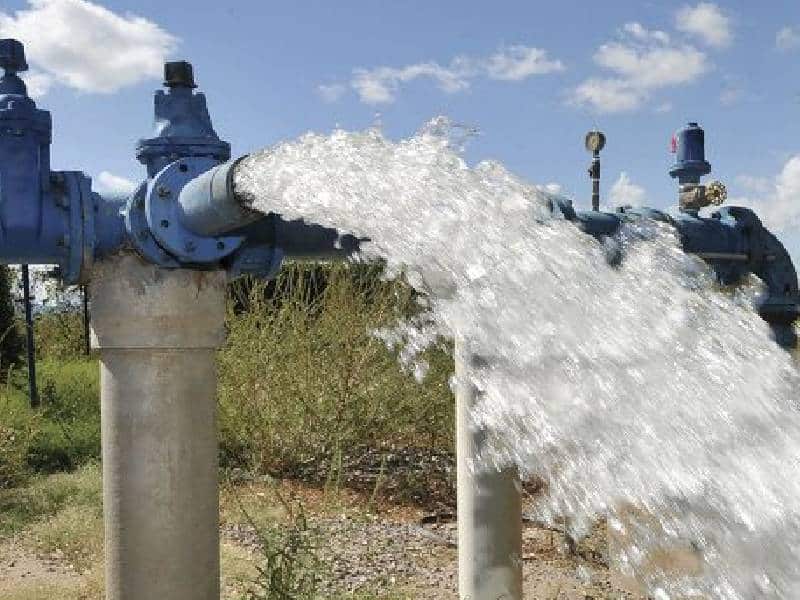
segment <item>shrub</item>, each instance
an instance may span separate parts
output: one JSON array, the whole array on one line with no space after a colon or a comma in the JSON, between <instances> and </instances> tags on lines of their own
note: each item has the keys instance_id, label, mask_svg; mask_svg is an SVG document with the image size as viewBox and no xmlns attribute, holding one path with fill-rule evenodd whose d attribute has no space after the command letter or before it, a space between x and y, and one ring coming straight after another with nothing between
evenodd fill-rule
<instances>
[{"instance_id":1,"label":"shrub","mask_svg":"<svg viewBox=\"0 0 800 600\"><path fill-rule=\"evenodd\" d=\"M393 324L419 310L414 291L408 285L383 280L381 266L342 264L330 266L289 266L270 284L248 282L233 289L228 318L228 342L219 354L219 386L222 465L243 466L262 472L285 472L318 456L335 456L354 446L410 445L451 446L453 425L453 401L448 382L453 365L446 348L427 352L430 369L422 386L400 368L397 355L371 333L377 328Z\"/></svg>"},{"instance_id":2,"label":"shrub","mask_svg":"<svg viewBox=\"0 0 800 600\"><path fill-rule=\"evenodd\" d=\"M51 359L71 361L83 359L85 350L83 315L80 310L69 308L64 310L55 310L38 315L34 324L36 347L36 355L38 360Z\"/></svg>"},{"instance_id":3,"label":"shrub","mask_svg":"<svg viewBox=\"0 0 800 600\"><path fill-rule=\"evenodd\" d=\"M30 474L28 463L28 455L36 424L36 420L29 407L27 397L13 389L10 385L6 385L0 392L0 489L13 487L24 482Z\"/></svg>"},{"instance_id":4,"label":"shrub","mask_svg":"<svg viewBox=\"0 0 800 600\"><path fill-rule=\"evenodd\" d=\"M5 375L9 366L18 363L24 351L24 343L16 316L11 292L13 275L8 266L0 265L0 374Z\"/></svg>"},{"instance_id":5,"label":"shrub","mask_svg":"<svg viewBox=\"0 0 800 600\"><path fill-rule=\"evenodd\" d=\"M38 375L41 401L40 418L33 434L28 452L28 465L38 472L51 472L74 469L83 464L100 458L100 426L99 377L97 363L93 361L81 361L63 362L48 360L39 362Z\"/></svg>"}]
</instances>

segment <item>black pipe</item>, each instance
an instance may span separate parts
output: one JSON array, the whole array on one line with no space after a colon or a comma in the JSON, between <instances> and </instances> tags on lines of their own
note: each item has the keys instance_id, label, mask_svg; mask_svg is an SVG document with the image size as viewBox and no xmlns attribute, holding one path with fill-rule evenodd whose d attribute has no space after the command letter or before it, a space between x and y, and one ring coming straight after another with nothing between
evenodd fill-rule
<instances>
[{"instance_id":1,"label":"black pipe","mask_svg":"<svg viewBox=\"0 0 800 600\"><path fill-rule=\"evenodd\" d=\"M90 337L90 316L89 312L88 289L86 285L81 286L83 305L83 316L84 338L84 353L87 357L91 354Z\"/></svg>"},{"instance_id":2,"label":"black pipe","mask_svg":"<svg viewBox=\"0 0 800 600\"><path fill-rule=\"evenodd\" d=\"M29 268L28 265L22 265L22 274L26 330L27 362L30 402L32 408L37 408L40 404L36 380L35 346L33 320L31 303L30 282Z\"/></svg>"},{"instance_id":3,"label":"black pipe","mask_svg":"<svg viewBox=\"0 0 800 600\"><path fill-rule=\"evenodd\" d=\"M599 211L600 193L600 163L599 150L594 150L592 162L589 172L592 180L592 197L591 202L593 211Z\"/></svg>"}]
</instances>

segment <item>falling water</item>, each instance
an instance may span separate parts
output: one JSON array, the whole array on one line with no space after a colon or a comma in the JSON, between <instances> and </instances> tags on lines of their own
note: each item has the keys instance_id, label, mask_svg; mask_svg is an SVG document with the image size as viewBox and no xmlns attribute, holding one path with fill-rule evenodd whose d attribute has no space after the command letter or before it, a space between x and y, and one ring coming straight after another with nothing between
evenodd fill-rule
<instances>
[{"instance_id":1,"label":"falling water","mask_svg":"<svg viewBox=\"0 0 800 600\"><path fill-rule=\"evenodd\" d=\"M620 567L643 578L656 598L706 595L725 599L800 598L800 412L796 409L800 375L790 356L771 342L766 324L754 313L749 294L724 294L715 289L711 273L701 261L683 253L670 226L647 222L624 226L618 236L626 257L620 268L609 267L600 243L550 213L551 194L489 161L470 168L453 146L447 122L439 118L410 139L392 142L376 131L310 134L248 157L237 174L236 187L259 210L308 220L372 239L364 253L385 258L392 274L402 273L425 295L430 310L419 320L399 325L389 338L402 343L408 361L439 335L456 335L489 365L467 375L486 393L473 418L492 432L491 451L483 458L484 468L515 462L524 473L546 478L550 491L536 506L542 518L569 515L578 528L598 515L607 515L610 529L625 540L619 548ZM659 557L666 547L687 547L698 563L680 573L663 572Z\"/></svg>"}]
</instances>

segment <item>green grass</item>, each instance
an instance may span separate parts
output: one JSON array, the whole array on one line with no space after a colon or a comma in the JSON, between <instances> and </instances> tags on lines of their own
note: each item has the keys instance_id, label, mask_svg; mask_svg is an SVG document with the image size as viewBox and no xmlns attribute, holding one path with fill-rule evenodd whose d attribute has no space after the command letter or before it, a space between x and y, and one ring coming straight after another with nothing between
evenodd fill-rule
<instances>
[{"instance_id":1,"label":"green grass","mask_svg":"<svg viewBox=\"0 0 800 600\"><path fill-rule=\"evenodd\" d=\"M33 478L27 486L0 490L0 536L7 536L21 531L67 510L78 509L84 511L85 520L101 515L102 509L101 475L99 465L87 464L72 473L61 473Z\"/></svg>"},{"instance_id":2,"label":"green grass","mask_svg":"<svg viewBox=\"0 0 800 600\"><path fill-rule=\"evenodd\" d=\"M21 484L31 475L73 470L88 462L97 461L100 457L100 424L98 370L97 362L82 360L65 362L50 359L37 363L41 408L34 410L30 408L25 380L15 376L0 392L0 489Z\"/></svg>"}]
</instances>

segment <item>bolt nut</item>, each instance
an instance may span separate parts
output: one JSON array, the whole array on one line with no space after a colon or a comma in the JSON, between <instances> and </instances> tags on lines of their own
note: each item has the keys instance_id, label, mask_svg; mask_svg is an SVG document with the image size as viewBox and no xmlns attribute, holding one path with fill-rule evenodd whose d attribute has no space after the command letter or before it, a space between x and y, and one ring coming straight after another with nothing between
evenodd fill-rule
<instances>
[{"instance_id":1,"label":"bolt nut","mask_svg":"<svg viewBox=\"0 0 800 600\"><path fill-rule=\"evenodd\" d=\"M195 243L191 240L187 240L184 245L184 249L188 252L190 252L190 253L195 251L197 247Z\"/></svg>"},{"instance_id":2,"label":"bolt nut","mask_svg":"<svg viewBox=\"0 0 800 600\"><path fill-rule=\"evenodd\" d=\"M163 185L159 185L157 189L157 193L160 198L167 198L171 196L171 190L167 187Z\"/></svg>"}]
</instances>

